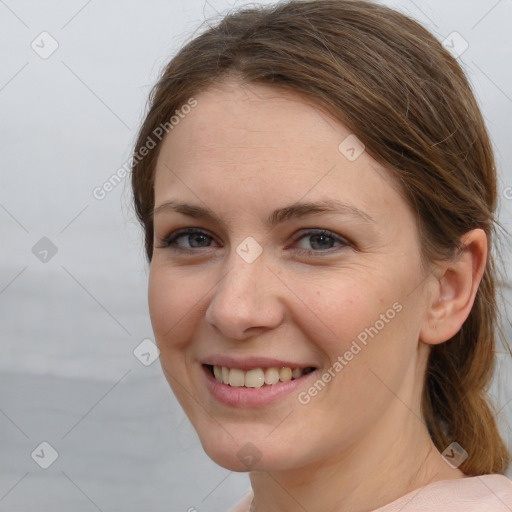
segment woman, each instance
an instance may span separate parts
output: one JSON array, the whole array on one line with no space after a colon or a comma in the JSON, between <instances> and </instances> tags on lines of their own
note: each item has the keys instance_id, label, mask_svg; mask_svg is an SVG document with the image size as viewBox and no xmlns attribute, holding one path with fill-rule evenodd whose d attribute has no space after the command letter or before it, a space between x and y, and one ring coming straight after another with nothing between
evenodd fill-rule
<instances>
[{"instance_id":1,"label":"woman","mask_svg":"<svg viewBox=\"0 0 512 512\"><path fill-rule=\"evenodd\" d=\"M241 511L349 511L512 510L512 482L503 475L510 459L496 426L493 408L486 393L493 371L496 319L494 250L496 191L496 172L490 143L482 117L460 66L433 36L412 20L388 8L363 1L321 0L284 3L234 12L187 44L169 63L151 95L150 107L135 147L132 182L136 212L144 228L146 253L150 263L149 296L150 314L165 376L196 430L206 453L221 466L236 471L250 471L252 490L235 509Z\"/></svg>"}]
</instances>

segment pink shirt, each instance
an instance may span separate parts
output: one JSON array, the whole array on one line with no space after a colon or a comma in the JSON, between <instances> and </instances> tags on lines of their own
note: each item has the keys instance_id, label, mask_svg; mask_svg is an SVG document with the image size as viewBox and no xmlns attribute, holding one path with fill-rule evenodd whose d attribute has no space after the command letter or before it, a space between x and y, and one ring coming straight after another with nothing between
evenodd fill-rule
<instances>
[{"instance_id":1,"label":"pink shirt","mask_svg":"<svg viewBox=\"0 0 512 512\"><path fill-rule=\"evenodd\" d=\"M512 480L500 474L487 475L439 481L413 491L387 505L374 510L373 512L512 512ZM229 512L249 512L250 506L253 496L252 490Z\"/></svg>"}]
</instances>

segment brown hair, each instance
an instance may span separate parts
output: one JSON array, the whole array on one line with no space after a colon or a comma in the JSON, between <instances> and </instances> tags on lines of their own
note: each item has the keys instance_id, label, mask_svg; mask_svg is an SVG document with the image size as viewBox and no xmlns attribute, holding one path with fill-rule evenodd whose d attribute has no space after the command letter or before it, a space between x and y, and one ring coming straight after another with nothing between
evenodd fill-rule
<instances>
[{"instance_id":1,"label":"brown hair","mask_svg":"<svg viewBox=\"0 0 512 512\"><path fill-rule=\"evenodd\" d=\"M282 87L306 96L350 129L365 145L370 155L394 173L407 200L415 211L426 261L451 257L460 246L460 236L472 229L481 228L488 234L490 250L487 265L470 315L458 333L446 342L432 347L426 374L421 406L435 447L442 451L454 440L470 454L459 469L472 476L506 471L510 456L499 433L487 392L494 369L495 331L498 327L496 296L496 267L494 258L495 212L497 197L495 164L490 140L475 98L460 66L433 35L416 22L389 8L363 1L337 0L291 1L272 6L246 8L230 14L185 45L166 67L150 95L149 110L140 130L134 155L155 135L157 127L165 125L177 109L209 85L233 74L244 80ZM153 245L154 172L160 144L158 140L157 147L144 158L134 158L132 176L135 210L145 232L146 257L151 261Z\"/></svg>"}]
</instances>

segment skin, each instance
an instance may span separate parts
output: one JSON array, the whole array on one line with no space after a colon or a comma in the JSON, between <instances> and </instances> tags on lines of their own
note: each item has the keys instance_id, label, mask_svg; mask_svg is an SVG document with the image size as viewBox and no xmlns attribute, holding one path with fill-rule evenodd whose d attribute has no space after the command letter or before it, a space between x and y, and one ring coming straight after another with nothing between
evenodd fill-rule
<instances>
[{"instance_id":1,"label":"skin","mask_svg":"<svg viewBox=\"0 0 512 512\"><path fill-rule=\"evenodd\" d=\"M264 85L243 84L230 77L195 96L198 105L166 136L159 155L155 179L155 207L173 199L213 209L222 222L194 218L163 208L155 216L155 237L149 284L150 312L163 370L176 396L199 435L204 450L216 463L235 471L248 471L236 453L249 442L256 447L261 457L250 469L255 511L370 511L434 481L465 477L460 470L449 467L431 441L419 408L429 346L446 340L456 333L470 312L486 261L487 243L484 231L474 230L465 235L466 250L454 261L423 266L415 217L390 172L365 153L350 162L337 148L351 131L299 95ZM371 326L397 301L403 308L306 406L298 402L295 392L274 404L258 409L228 407L217 402L206 388L200 360L213 354L272 357L312 364L320 377L367 327ZM271 229L264 222L272 210L297 202L339 199L372 217L371 222L343 213L324 213L289 219ZM207 236L194 246L187 235L180 237L177 251L163 242L170 234L188 226L202 229ZM238 245L250 235L264 250L256 260L249 264L235 252ZM349 246L329 237L323 244L309 230L322 228L350 241ZM306 392L316 378L298 390Z\"/></svg>"}]
</instances>

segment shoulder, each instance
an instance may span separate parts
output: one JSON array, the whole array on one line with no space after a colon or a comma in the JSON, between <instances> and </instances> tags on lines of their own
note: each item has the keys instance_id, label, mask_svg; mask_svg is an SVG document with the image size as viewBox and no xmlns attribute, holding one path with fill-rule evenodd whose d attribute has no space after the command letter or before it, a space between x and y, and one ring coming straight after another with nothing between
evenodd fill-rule
<instances>
[{"instance_id":1,"label":"shoulder","mask_svg":"<svg viewBox=\"0 0 512 512\"><path fill-rule=\"evenodd\" d=\"M252 500L254 496L252 491L249 491L243 498L242 500L237 503L234 507L229 510L229 512L250 512L250 508Z\"/></svg>"},{"instance_id":2,"label":"shoulder","mask_svg":"<svg viewBox=\"0 0 512 512\"><path fill-rule=\"evenodd\" d=\"M374 512L400 512L409 504L415 512L512 512L512 480L501 474L487 475L440 481L431 484L411 492L389 504L374 510ZM250 512L250 507L253 496L252 490L228 512Z\"/></svg>"},{"instance_id":3,"label":"shoulder","mask_svg":"<svg viewBox=\"0 0 512 512\"><path fill-rule=\"evenodd\" d=\"M512 508L512 480L501 474L486 475L439 481L416 490L385 506L381 507L373 512L397 512L407 505L413 506L415 512L441 512L445 511L456 512L510 512Z\"/></svg>"}]
</instances>

